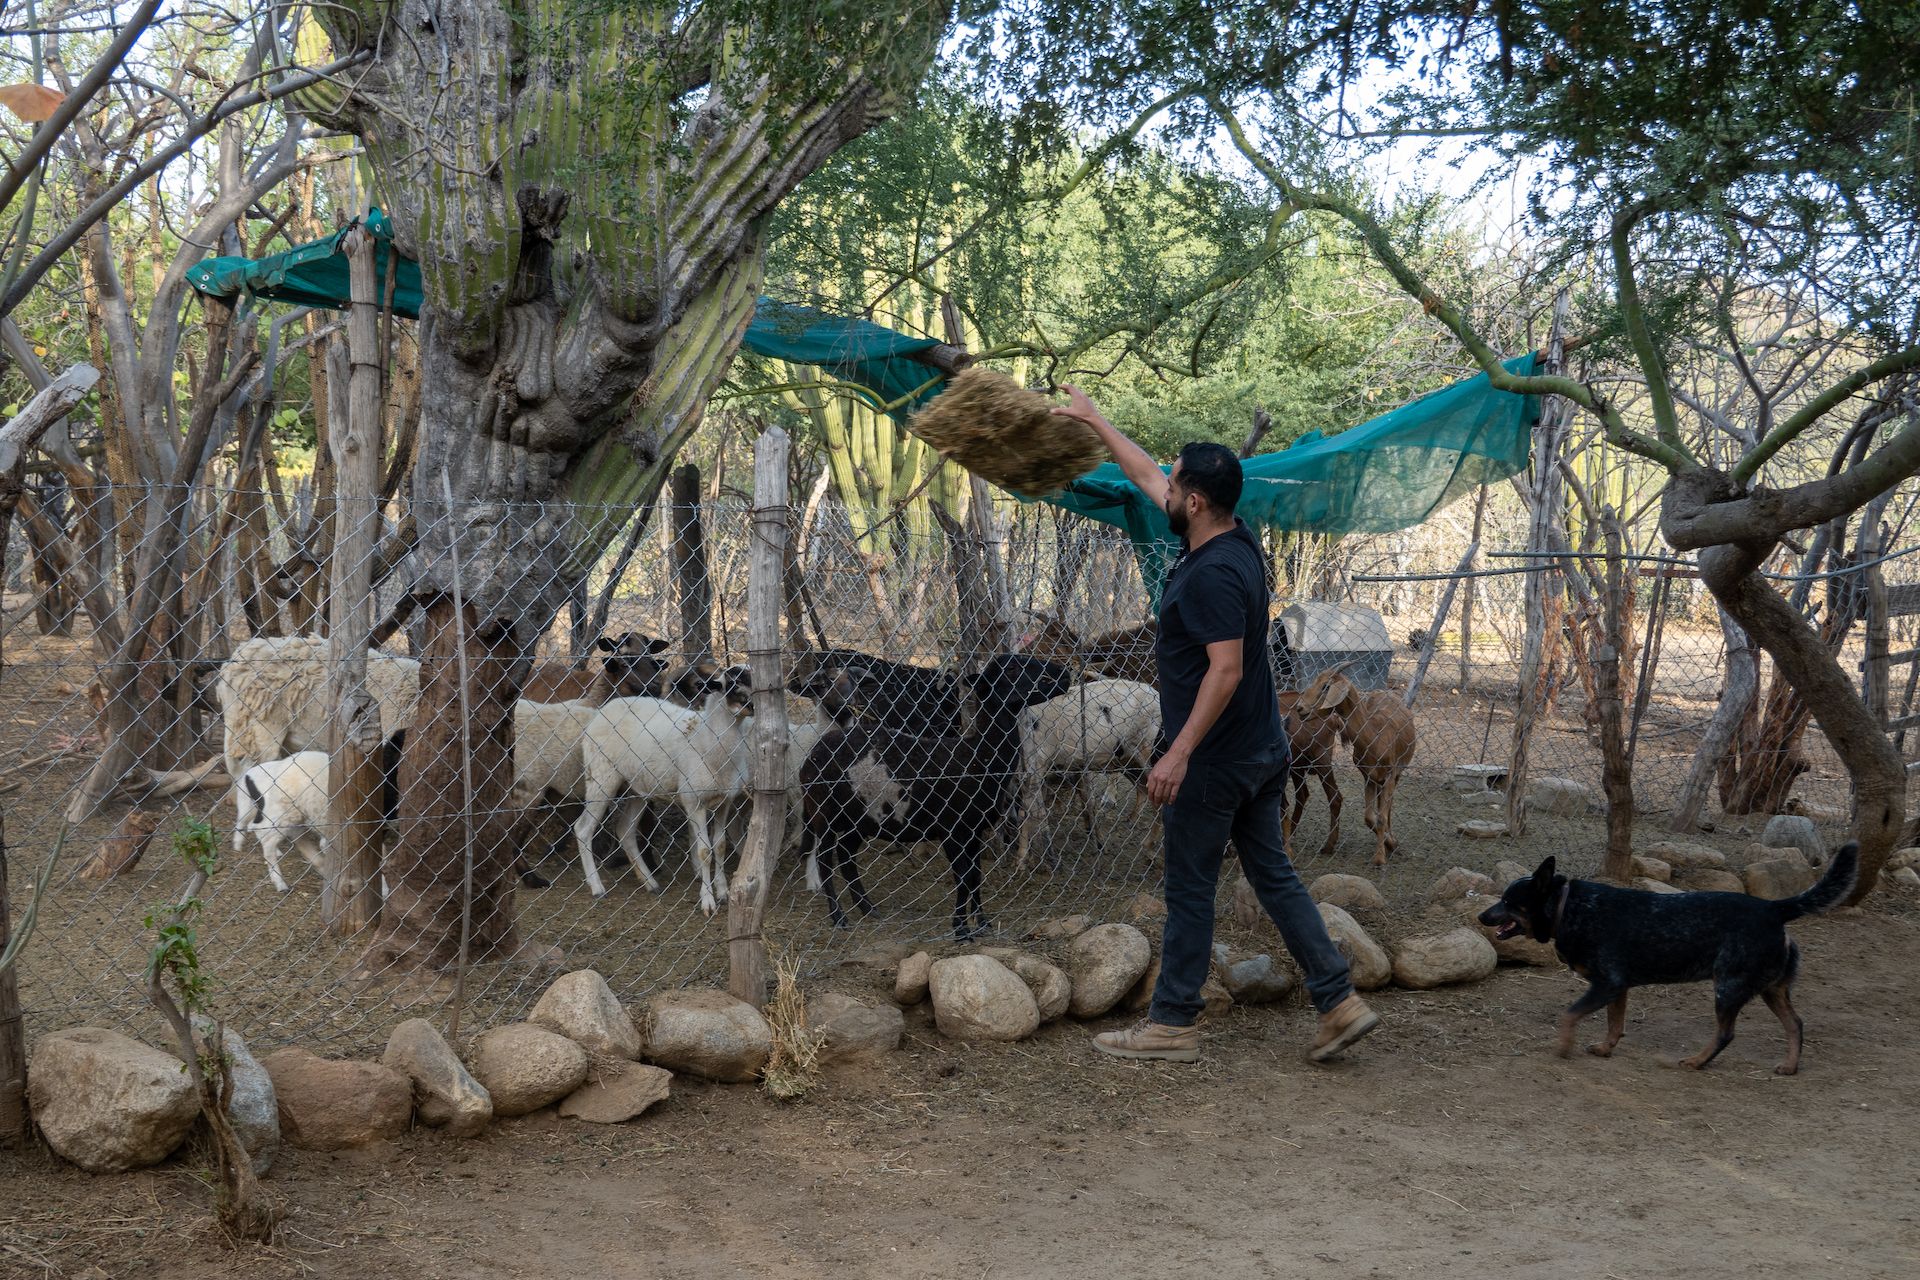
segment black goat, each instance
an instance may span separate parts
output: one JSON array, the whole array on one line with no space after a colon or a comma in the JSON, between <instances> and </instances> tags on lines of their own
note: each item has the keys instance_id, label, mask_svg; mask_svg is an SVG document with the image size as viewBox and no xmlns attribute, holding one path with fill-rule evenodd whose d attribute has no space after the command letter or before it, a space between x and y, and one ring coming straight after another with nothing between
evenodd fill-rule
<instances>
[{"instance_id":1,"label":"black goat","mask_svg":"<svg viewBox=\"0 0 1920 1280\"><path fill-rule=\"evenodd\" d=\"M855 856L864 840L877 837L896 842L939 840L955 881L954 933L965 942L991 928L981 901L981 846L987 834L1005 821L1018 797L1016 775L1022 764L1017 719L1019 710L1065 693L1073 683L1072 672L1060 664L1019 654L993 657L979 673L964 677L980 710L975 732L966 735L906 732L861 722L827 732L810 752L799 773L808 845L821 853L822 888L835 927L849 927L835 889L835 874L843 877L862 915L873 911ZM856 676L863 696L876 681Z\"/></svg>"},{"instance_id":2,"label":"black goat","mask_svg":"<svg viewBox=\"0 0 1920 1280\"><path fill-rule=\"evenodd\" d=\"M799 679L794 688L805 696L819 697L808 689L824 688L836 672L843 671L853 678L860 690L862 719L879 726L922 735L952 735L960 732L964 690L957 677L943 672L846 649L823 649L802 654L798 665Z\"/></svg>"}]
</instances>

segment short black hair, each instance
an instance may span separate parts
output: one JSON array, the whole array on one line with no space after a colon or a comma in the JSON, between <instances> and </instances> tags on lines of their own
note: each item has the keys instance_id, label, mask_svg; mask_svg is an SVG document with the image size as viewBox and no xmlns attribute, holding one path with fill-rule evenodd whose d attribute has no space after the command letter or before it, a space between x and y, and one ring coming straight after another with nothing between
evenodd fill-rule
<instances>
[{"instance_id":1,"label":"short black hair","mask_svg":"<svg viewBox=\"0 0 1920 1280\"><path fill-rule=\"evenodd\" d=\"M1232 516L1243 490L1243 471L1238 457L1224 445L1212 442L1193 442L1184 446L1178 456L1180 471L1179 483L1182 487L1203 497L1212 511L1223 516Z\"/></svg>"}]
</instances>

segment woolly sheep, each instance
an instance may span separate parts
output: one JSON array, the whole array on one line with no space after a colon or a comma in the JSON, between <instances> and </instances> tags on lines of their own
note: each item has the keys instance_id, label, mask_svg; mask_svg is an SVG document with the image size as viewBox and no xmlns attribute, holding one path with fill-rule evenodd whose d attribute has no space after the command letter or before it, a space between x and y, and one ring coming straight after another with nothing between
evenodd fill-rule
<instances>
[{"instance_id":1,"label":"woolly sheep","mask_svg":"<svg viewBox=\"0 0 1920 1280\"><path fill-rule=\"evenodd\" d=\"M216 688L224 726L224 750L229 777L236 779L255 764L325 747L331 708L326 679L328 641L318 636L260 637L242 642L220 668ZM366 685L378 708L383 738L412 723L420 692L419 663L413 659L369 651Z\"/></svg>"}]
</instances>

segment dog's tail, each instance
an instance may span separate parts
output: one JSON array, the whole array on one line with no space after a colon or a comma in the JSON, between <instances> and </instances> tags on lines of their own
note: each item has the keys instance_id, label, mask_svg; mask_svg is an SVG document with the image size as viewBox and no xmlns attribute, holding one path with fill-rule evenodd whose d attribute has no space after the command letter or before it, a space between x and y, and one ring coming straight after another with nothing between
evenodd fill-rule
<instances>
[{"instance_id":1,"label":"dog's tail","mask_svg":"<svg viewBox=\"0 0 1920 1280\"><path fill-rule=\"evenodd\" d=\"M1796 896L1778 901L1777 906L1781 913L1783 921L1826 912L1841 903L1854 888L1858 877L1858 842L1849 841L1834 853L1825 872L1812 888Z\"/></svg>"}]
</instances>

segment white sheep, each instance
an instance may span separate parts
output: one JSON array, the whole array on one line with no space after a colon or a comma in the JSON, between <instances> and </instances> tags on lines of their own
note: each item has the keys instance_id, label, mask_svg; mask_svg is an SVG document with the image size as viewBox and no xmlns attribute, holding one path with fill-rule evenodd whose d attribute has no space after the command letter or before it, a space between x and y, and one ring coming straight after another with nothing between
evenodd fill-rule
<instances>
[{"instance_id":1,"label":"white sheep","mask_svg":"<svg viewBox=\"0 0 1920 1280\"><path fill-rule=\"evenodd\" d=\"M302 751L286 758L270 760L249 767L237 776L235 804L237 818L232 841L235 853L243 851L245 834L252 832L259 840L270 880L277 890L285 894L290 888L281 871L281 858L290 844L315 870L323 872L321 832L327 817L329 794L329 755L323 751Z\"/></svg>"},{"instance_id":2,"label":"white sheep","mask_svg":"<svg viewBox=\"0 0 1920 1280\"><path fill-rule=\"evenodd\" d=\"M290 891L281 869L282 859L290 844L317 872L325 873L322 857L322 838L330 813L330 758L327 752L311 750L250 766L237 777L235 787L236 822L232 846L237 854L244 848L244 836L252 831L261 845L270 880L280 893ZM406 732L400 729L381 746L382 783L378 797L382 837L388 832L397 812L397 772Z\"/></svg>"},{"instance_id":3,"label":"white sheep","mask_svg":"<svg viewBox=\"0 0 1920 1280\"><path fill-rule=\"evenodd\" d=\"M585 774L581 750L582 740L599 707L586 701L539 703L521 700L514 703L513 802L522 809L539 803L544 797L562 801L578 801L584 798Z\"/></svg>"},{"instance_id":4,"label":"white sheep","mask_svg":"<svg viewBox=\"0 0 1920 1280\"><path fill-rule=\"evenodd\" d=\"M1026 774L1016 864L1024 869L1029 863L1030 830L1043 814L1043 794L1048 779L1067 774L1082 798L1082 820L1090 837L1094 837L1086 776L1090 772L1126 771L1139 783L1150 767L1160 726L1159 697L1154 687L1134 681L1097 679L1083 682L1061 696L1025 709L1019 714L1023 759Z\"/></svg>"},{"instance_id":5,"label":"white sheep","mask_svg":"<svg viewBox=\"0 0 1920 1280\"><path fill-rule=\"evenodd\" d=\"M250 766L300 752L326 749L331 705L326 674L329 641L319 636L259 637L240 643L220 669L216 688L224 726L223 745L229 777L237 780ZM382 737L411 725L420 694L420 666L413 659L369 651L366 684L379 710Z\"/></svg>"},{"instance_id":6,"label":"white sheep","mask_svg":"<svg viewBox=\"0 0 1920 1280\"><path fill-rule=\"evenodd\" d=\"M681 693L697 704L697 710L650 698L616 698L597 709L581 740L585 778L583 811L575 826L584 878L595 898L606 893L592 855L592 837L614 804L621 803L619 830L622 846L649 891L660 887L644 861L634 834L643 804L651 800L677 800L688 819L702 912L710 916L726 898L725 859L727 836L725 815L728 804L745 791L747 772L747 737L744 724L750 706L745 669L731 668L717 674L690 672L678 682Z\"/></svg>"}]
</instances>

